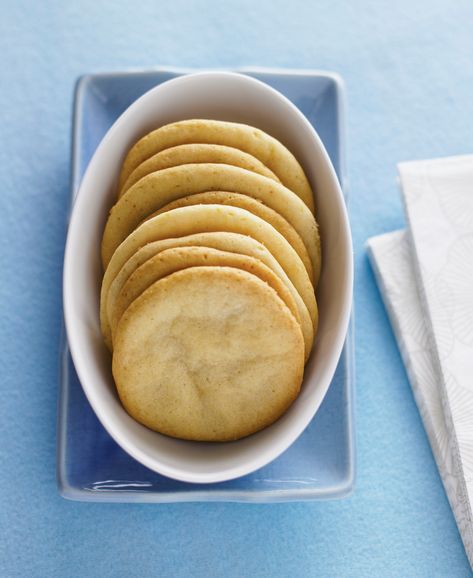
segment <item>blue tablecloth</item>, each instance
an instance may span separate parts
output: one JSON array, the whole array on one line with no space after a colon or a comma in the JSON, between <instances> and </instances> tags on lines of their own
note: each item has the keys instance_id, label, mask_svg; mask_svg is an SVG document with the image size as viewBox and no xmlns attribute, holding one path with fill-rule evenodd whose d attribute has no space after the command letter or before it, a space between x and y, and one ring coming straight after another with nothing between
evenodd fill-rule
<instances>
[{"instance_id":1,"label":"blue tablecloth","mask_svg":"<svg viewBox=\"0 0 473 578\"><path fill-rule=\"evenodd\" d=\"M473 81L473 3L469 0L334 1L154 1L50 0L45 2L1 0L0 37L0 286L1 312L0 335L0 576L205 576L329 576L337 577L394 576L457 577L471 574L363 247L366 237L403 226L403 215L396 184L395 164L402 160L473 152ZM356 403L358 473L355 494L343 501L272 505L202 504L162 505L104 505L67 502L58 496L55 483L55 434L59 335L61 324L61 270L67 217L72 91L76 76L91 71L155 66L161 64L199 67L253 65L337 70L345 79L348 91L348 163L356 263L357 398Z\"/></svg>"}]
</instances>

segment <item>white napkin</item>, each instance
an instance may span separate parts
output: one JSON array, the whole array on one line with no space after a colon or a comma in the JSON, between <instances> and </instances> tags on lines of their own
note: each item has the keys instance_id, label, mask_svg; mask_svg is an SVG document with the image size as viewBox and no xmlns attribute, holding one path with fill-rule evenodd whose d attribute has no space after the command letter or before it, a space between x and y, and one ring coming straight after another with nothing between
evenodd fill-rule
<instances>
[{"instance_id":1,"label":"white napkin","mask_svg":"<svg viewBox=\"0 0 473 578\"><path fill-rule=\"evenodd\" d=\"M473 566L473 240L473 155L452 158L404 163L398 165L409 230L375 237L368 241L368 251L405 365L418 407L453 511L470 561Z\"/></svg>"}]
</instances>

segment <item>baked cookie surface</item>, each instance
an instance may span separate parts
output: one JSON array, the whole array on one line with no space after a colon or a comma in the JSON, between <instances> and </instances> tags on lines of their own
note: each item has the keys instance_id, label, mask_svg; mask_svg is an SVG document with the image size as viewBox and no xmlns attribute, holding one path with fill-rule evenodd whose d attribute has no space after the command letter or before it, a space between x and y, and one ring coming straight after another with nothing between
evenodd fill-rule
<instances>
[{"instance_id":1,"label":"baked cookie surface","mask_svg":"<svg viewBox=\"0 0 473 578\"><path fill-rule=\"evenodd\" d=\"M124 286L132 274L147 261L166 250L181 247L200 247L213 249L242 256L248 256L258 260L276 274L288 289L295 302L298 312L306 346L306 353L311 348L317 328L317 324L313 325L307 308L294 286L282 268L266 247L251 237L235 233L223 232L211 232L209 233L199 233L182 237L159 240L147 244L136 251L122 267L110 286L101 316L103 320L102 325L103 332L107 334L107 342L111 349L110 321L113 317L117 301Z\"/></svg>"},{"instance_id":2,"label":"baked cookie surface","mask_svg":"<svg viewBox=\"0 0 473 578\"><path fill-rule=\"evenodd\" d=\"M261 218L270 224L282 235L283 235L299 256L304 264L310 279L314 278L312 263L306 248L299 235L288 221L277 212L261 202L245 194L223 191L210 191L199 193L181 198L166 205L156 212L149 218L173 209L188 206L203 204L218 204L238 207L246 210Z\"/></svg>"},{"instance_id":3,"label":"baked cookie surface","mask_svg":"<svg viewBox=\"0 0 473 578\"><path fill-rule=\"evenodd\" d=\"M280 182L274 173L255 157L236 148L222 145L208 144L201 144L185 144L172 147L157 153L137 166L130 175L119 192L119 197L123 195L132 185L145 176L153 172L174 166L192 163L222 163L240 167L265 176L274 180Z\"/></svg>"},{"instance_id":4,"label":"baked cookie surface","mask_svg":"<svg viewBox=\"0 0 473 578\"><path fill-rule=\"evenodd\" d=\"M117 329L113 359L113 373L121 401L130 415L145 426L164 434L189 440L210 441L225 441L238 439L256 432L272 423L286 411L297 396L302 382L304 366L304 347L301 329L291 312L272 288L251 273L228 267L195 267L176 272L156 282L131 304L122 317Z\"/></svg>"},{"instance_id":5,"label":"baked cookie surface","mask_svg":"<svg viewBox=\"0 0 473 578\"><path fill-rule=\"evenodd\" d=\"M160 151L178 145L188 143L206 143L230 146L248 153L260 160L264 165L274 172L283 184L293 191L300 197L313 213L314 209L314 202L313 193L307 178L301 166L295 157L283 144L273 137L259 129L245 124L205 119L190 119L176 122L163 126L145 135L132 146L124 161L119 180L119 188L121 188L133 170L141 163Z\"/></svg>"},{"instance_id":6,"label":"baked cookie surface","mask_svg":"<svg viewBox=\"0 0 473 578\"><path fill-rule=\"evenodd\" d=\"M223 231L247 235L263 244L277 261L301 297L308 311L315 329L317 324L318 314L314 290L302 261L286 239L264 220L243 209L222 205L196 205L172 210L157 216L143 223L136 229L121 243L112 256L103 278L100 298L101 326L105 338L109 340L109 324L105 313L108 293L111 284L130 257L143 246L154 241L182 237L198 233Z\"/></svg>"},{"instance_id":7,"label":"baked cookie surface","mask_svg":"<svg viewBox=\"0 0 473 578\"><path fill-rule=\"evenodd\" d=\"M225 191L243 194L260 201L278 213L288 221L299 235L310 257L314 271L314 282L317 283L320 266L320 241L317 224L312 213L295 193L281 184L268 178L238 167L222 164L203 163L182 165L161 170L145 176L132 186L117 202L111 209L104 231L102 243L102 261L105 268L116 248L141 222L167 204L185 196L210 191Z\"/></svg>"}]
</instances>

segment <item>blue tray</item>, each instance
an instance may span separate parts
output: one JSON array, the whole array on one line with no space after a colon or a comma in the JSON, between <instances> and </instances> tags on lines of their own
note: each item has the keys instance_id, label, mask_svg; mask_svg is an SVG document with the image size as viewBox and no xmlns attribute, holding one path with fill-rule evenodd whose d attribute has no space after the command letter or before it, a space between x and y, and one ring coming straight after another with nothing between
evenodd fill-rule
<instances>
[{"instance_id":1,"label":"blue tray","mask_svg":"<svg viewBox=\"0 0 473 578\"><path fill-rule=\"evenodd\" d=\"M300 438L283 454L264 468L238 479L222 483L199 485L176 481L157 474L138 463L120 448L98 421L83 392L72 362L64 336L61 345L60 395L58 413L58 446L57 471L59 492L66 498L85 501L146 502L218 501L273 502L340 498L352 491L354 480L353 383L354 379L352 330L350 329L345 346L332 383L320 409ZM81 77L76 86L73 116L72 151L72 200L75 195L88 163L103 136L116 119L134 100L156 85L191 70L161 68L147 71L93 74ZM343 85L336 75L324 72L256 69L239 70L263 81L277 89L295 103L317 130L327 149L345 191L344 106Z\"/></svg>"}]
</instances>

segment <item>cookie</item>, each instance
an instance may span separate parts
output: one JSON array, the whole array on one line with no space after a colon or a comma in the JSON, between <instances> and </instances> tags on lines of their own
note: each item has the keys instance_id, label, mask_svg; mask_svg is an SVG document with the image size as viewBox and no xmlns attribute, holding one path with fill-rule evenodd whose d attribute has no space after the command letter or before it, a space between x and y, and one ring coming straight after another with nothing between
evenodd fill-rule
<instances>
[{"instance_id":1,"label":"cookie","mask_svg":"<svg viewBox=\"0 0 473 578\"><path fill-rule=\"evenodd\" d=\"M302 260L310 278L313 279L313 267L306 248L297 232L294 229L281 215L261 202L249 196L237 193L233 193L222 191L210 191L181 198L166 205L151 216L154 216L179 207L202 204L218 204L234 206L247 210L271 224L275 229L285 237Z\"/></svg>"},{"instance_id":2,"label":"cookie","mask_svg":"<svg viewBox=\"0 0 473 578\"><path fill-rule=\"evenodd\" d=\"M118 245L146 218L170 202L189 195L214 190L241 193L257 199L276 211L289 222L300 236L308 252L313 266L315 283L320 270L320 241L317 225L313 215L297 195L282 185L268 178L238 167L222 164L202 164L183 165L151 173L133 185L118 201L111 210L105 227L102 244L102 261L105 268Z\"/></svg>"},{"instance_id":3,"label":"cookie","mask_svg":"<svg viewBox=\"0 0 473 578\"><path fill-rule=\"evenodd\" d=\"M307 360L312 347L313 337L313 329L311 323L302 325L297 305L290 291L280 278L268 267L256 258L204 247L189 246L167 249L155 255L135 270L125 283L112 309L109 308L109 318L113 340L117 326L123 314L130 304L150 286L155 282L177 271L192 267L210 266L223 267L232 267L244 270L256 276L273 288L289 309L301 326L305 347L305 359Z\"/></svg>"},{"instance_id":4,"label":"cookie","mask_svg":"<svg viewBox=\"0 0 473 578\"><path fill-rule=\"evenodd\" d=\"M153 172L164 169L185 164L196 163L222 163L240 167L265 176L274 180L280 182L276 175L260 161L251 155L241 150L231 147L213 144L184 144L166 149L154 155L137 166L129 176L119 192L119 197L123 195L131 186L143 177Z\"/></svg>"},{"instance_id":5,"label":"cookie","mask_svg":"<svg viewBox=\"0 0 473 578\"><path fill-rule=\"evenodd\" d=\"M223 232L211 232L209 233L200 233L183 237L159 240L147 244L137 250L124 264L110 285L101 314L101 325L107 345L112 348L110 321L118 298L123 287L135 270L157 254L171 248L196 246L216 249L227 252L253 257L271 269L285 285L291 294L296 304L306 347L306 352L311 349L318 325L313 326L308 310L302 299L292 283L282 268L265 246L248 236L235 233Z\"/></svg>"},{"instance_id":6,"label":"cookie","mask_svg":"<svg viewBox=\"0 0 473 578\"><path fill-rule=\"evenodd\" d=\"M108 321L105 314L108 291L112 282L124 264L138 249L151 242L159 240L185 236L198 233L227 231L249 236L263 244L278 262L289 278L307 307L314 327L316 326L318 314L314 290L305 268L300 258L284 237L265 221L243 209L221 205L196 205L172 210L157 216L143 223L124 240L114 253L105 272L102 283L100 303L102 330L106 336Z\"/></svg>"},{"instance_id":7,"label":"cookie","mask_svg":"<svg viewBox=\"0 0 473 578\"><path fill-rule=\"evenodd\" d=\"M259 129L244 124L204 119L193 119L180 121L163 126L142 137L129 151L124 161L119 180L119 189L121 189L132 172L142 163L160 151L179 145L189 143L205 143L223 145L233 147L248 153L255 157L276 174L282 183L300 197L310 210L314 213L314 202L312 190L301 166L292 153L278 140Z\"/></svg>"},{"instance_id":8,"label":"cookie","mask_svg":"<svg viewBox=\"0 0 473 578\"><path fill-rule=\"evenodd\" d=\"M274 422L288 409L299 393L304 371L304 342L299 324L275 291L259 278L245 271L224 267L195 267L174 273L156 282L129 306L118 325L112 364L113 374L122 404L132 417L150 429L181 439L204 441L220 441L235 440L259 431Z\"/></svg>"}]
</instances>

